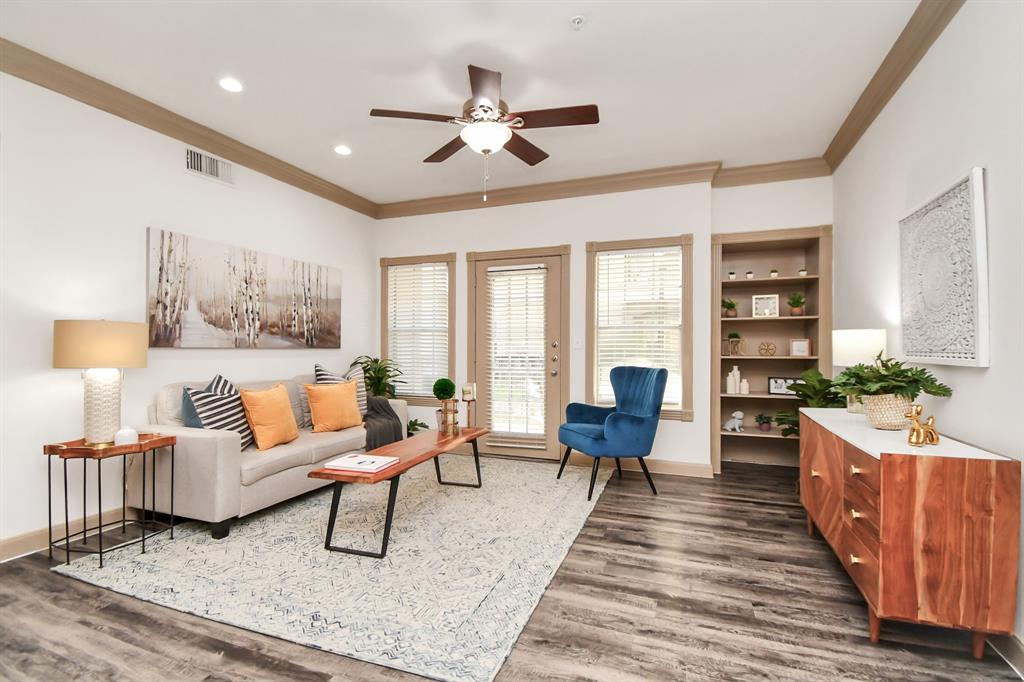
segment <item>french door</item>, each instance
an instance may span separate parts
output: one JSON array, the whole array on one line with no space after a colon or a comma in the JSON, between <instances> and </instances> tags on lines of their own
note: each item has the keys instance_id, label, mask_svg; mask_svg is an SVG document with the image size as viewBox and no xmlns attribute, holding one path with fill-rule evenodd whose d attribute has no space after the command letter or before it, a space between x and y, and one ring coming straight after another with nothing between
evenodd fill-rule
<instances>
[{"instance_id":1,"label":"french door","mask_svg":"<svg viewBox=\"0 0 1024 682\"><path fill-rule=\"evenodd\" d=\"M541 458L559 459L557 432L564 406L563 381L565 376L562 344L563 322L568 320L568 312L563 310L563 255L550 256L479 259L473 263L475 278L475 328L473 334L475 380L477 385L477 400L474 423L492 430L482 443L483 452Z\"/></svg>"}]
</instances>

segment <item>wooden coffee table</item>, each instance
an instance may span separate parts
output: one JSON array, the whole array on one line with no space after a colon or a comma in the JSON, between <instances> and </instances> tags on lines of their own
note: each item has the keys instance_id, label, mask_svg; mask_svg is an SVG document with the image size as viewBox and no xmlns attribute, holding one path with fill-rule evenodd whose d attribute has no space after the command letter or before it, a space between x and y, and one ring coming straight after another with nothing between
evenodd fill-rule
<instances>
[{"instance_id":1,"label":"wooden coffee table","mask_svg":"<svg viewBox=\"0 0 1024 682\"><path fill-rule=\"evenodd\" d=\"M432 430L417 434L409 438L374 449L367 454L375 456L399 457L399 462L379 472L369 473L322 468L309 472L307 477L334 481L333 494L324 547L328 550L382 559L387 551L399 481L401 474L428 460L433 460L438 484L445 485L480 488L482 484L477 439L489 432L488 428L461 428L454 435ZM334 531L341 491L345 483L375 484L390 480L389 492L381 550L377 552L358 549L334 546L331 542ZM472 446L477 479L476 483L451 482L442 480L438 457L467 442Z\"/></svg>"}]
</instances>

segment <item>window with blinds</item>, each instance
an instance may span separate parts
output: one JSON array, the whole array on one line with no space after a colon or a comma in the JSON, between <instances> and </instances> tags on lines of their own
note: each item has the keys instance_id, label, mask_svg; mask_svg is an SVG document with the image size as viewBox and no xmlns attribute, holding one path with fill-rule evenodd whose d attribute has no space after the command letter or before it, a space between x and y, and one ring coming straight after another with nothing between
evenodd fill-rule
<instances>
[{"instance_id":1,"label":"window with blinds","mask_svg":"<svg viewBox=\"0 0 1024 682\"><path fill-rule=\"evenodd\" d=\"M603 404L614 404L614 395L610 380L610 371L614 366L627 365L667 368L669 375L662 409L682 409L683 274L682 249L679 245L600 252L595 254L595 344L596 400Z\"/></svg>"},{"instance_id":2,"label":"window with blinds","mask_svg":"<svg viewBox=\"0 0 1024 682\"><path fill-rule=\"evenodd\" d=\"M488 319L488 375L490 391L488 425L492 432L487 442L506 446L543 447L545 440L546 379L545 374L545 309L546 268L537 266L523 268L492 268L487 271Z\"/></svg>"},{"instance_id":3,"label":"window with blinds","mask_svg":"<svg viewBox=\"0 0 1024 682\"><path fill-rule=\"evenodd\" d=\"M445 262L388 265L387 280L387 356L399 365L405 384L398 385L398 393L402 395L431 397L435 380L449 375L449 264Z\"/></svg>"}]
</instances>

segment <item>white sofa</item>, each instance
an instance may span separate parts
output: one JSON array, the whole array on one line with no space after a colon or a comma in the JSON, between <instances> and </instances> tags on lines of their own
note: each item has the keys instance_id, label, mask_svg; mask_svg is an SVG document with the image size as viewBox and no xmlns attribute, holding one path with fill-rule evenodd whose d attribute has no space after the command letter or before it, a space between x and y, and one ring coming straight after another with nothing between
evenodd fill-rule
<instances>
[{"instance_id":1,"label":"white sofa","mask_svg":"<svg viewBox=\"0 0 1024 682\"><path fill-rule=\"evenodd\" d=\"M211 523L214 537L221 538L228 534L232 520L328 484L329 480L309 479L306 474L327 460L346 453L364 451L366 433L363 425L328 433L312 433L308 403L303 385L316 382L312 374L291 379L241 383L238 388L263 389L282 383L286 387L299 430L299 437L291 442L261 452L253 445L240 452L240 436L236 432L184 427L181 413L181 398L184 387L203 388L207 382L184 382L165 385L157 393L148 410L149 424L139 427L139 432L153 432L177 436L175 455L175 515ZM156 454L156 511L169 514L170 452L165 448ZM128 505L137 509L142 506L142 458L136 455L129 470ZM152 490L153 457L149 456L150 464L147 468L146 509L153 509ZM402 400L389 400L405 427L408 421L406 403Z\"/></svg>"}]
</instances>

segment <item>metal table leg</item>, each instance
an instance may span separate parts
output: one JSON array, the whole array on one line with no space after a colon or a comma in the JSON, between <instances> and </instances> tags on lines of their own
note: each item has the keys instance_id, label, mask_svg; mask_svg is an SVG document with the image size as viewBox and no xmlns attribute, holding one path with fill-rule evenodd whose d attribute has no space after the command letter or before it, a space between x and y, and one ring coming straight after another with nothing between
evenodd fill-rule
<instances>
[{"instance_id":1,"label":"metal table leg","mask_svg":"<svg viewBox=\"0 0 1024 682\"><path fill-rule=\"evenodd\" d=\"M48 528L48 559L53 560L53 542L52 519L52 455L47 455L47 494Z\"/></svg>"},{"instance_id":2,"label":"metal table leg","mask_svg":"<svg viewBox=\"0 0 1024 682\"><path fill-rule=\"evenodd\" d=\"M65 530L65 550L66 556L65 560L66 564L70 565L70 534L69 525L68 492L67 459L62 459L63 463L64 491Z\"/></svg>"},{"instance_id":3,"label":"metal table leg","mask_svg":"<svg viewBox=\"0 0 1024 682\"><path fill-rule=\"evenodd\" d=\"M122 535L126 535L126 467L127 453L122 456L122 484L121 488L122 494Z\"/></svg>"},{"instance_id":4,"label":"metal table leg","mask_svg":"<svg viewBox=\"0 0 1024 682\"><path fill-rule=\"evenodd\" d=\"M482 487L482 483L480 465L480 458L476 439L469 441L472 447L477 479L476 483L451 482L442 480L439 461L440 456L433 457L437 481L439 484L453 486L478 488Z\"/></svg>"},{"instance_id":5,"label":"metal table leg","mask_svg":"<svg viewBox=\"0 0 1024 682\"><path fill-rule=\"evenodd\" d=\"M375 558L384 558L387 551L392 523L400 475L390 479L390 484L381 551L377 552L334 546L331 542L335 526L341 491L344 483L338 481L334 483L331 507L324 548L331 551Z\"/></svg>"},{"instance_id":6,"label":"metal table leg","mask_svg":"<svg viewBox=\"0 0 1024 682\"><path fill-rule=\"evenodd\" d=\"M99 567L103 568L103 533L102 510L102 481L101 466L102 458L96 458L97 476L97 492L98 542Z\"/></svg>"},{"instance_id":7,"label":"metal table leg","mask_svg":"<svg viewBox=\"0 0 1024 682\"><path fill-rule=\"evenodd\" d=\"M82 483L83 497L82 501L83 509L82 522L83 526L82 533L83 537L82 541L84 546L88 544L87 535L87 510L86 506L87 494L87 459L82 458L83 468L83 485Z\"/></svg>"},{"instance_id":8,"label":"metal table leg","mask_svg":"<svg viewBox=\"0 0 1024 682\"><path fill-rule=\"evenodd\" d=\"M174 539L174 481L175 459L175 445L171 445L170 450L170 465L171 469L170 474L170 538Z\"/></svg>"},{"instance_id":9,"label":"metal table leg","mask_svg":"<svg viewBox=\"0 0 1024 682\"><path fill-rule=\"evenodd\" d=\"M141 553L145 554L146 524L146 465L147 453L143 451L142 456L143 460L142 465L142 490L141 521L140 525L141 529Z\"/></svg>"}]
</instances>

